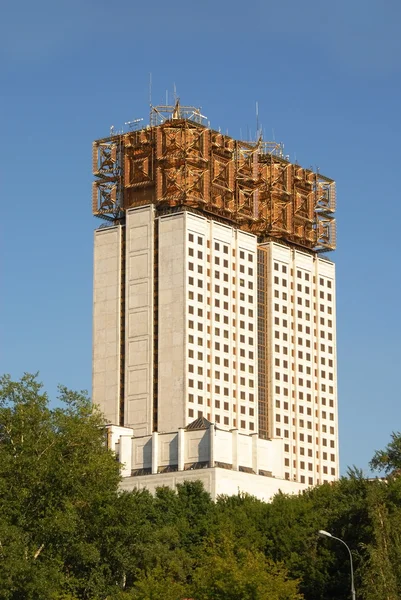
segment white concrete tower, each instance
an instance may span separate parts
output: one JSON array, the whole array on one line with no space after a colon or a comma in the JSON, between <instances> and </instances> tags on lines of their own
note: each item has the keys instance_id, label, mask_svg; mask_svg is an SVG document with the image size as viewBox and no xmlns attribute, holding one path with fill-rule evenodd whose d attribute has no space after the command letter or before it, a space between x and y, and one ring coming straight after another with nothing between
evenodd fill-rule
<instances>
[{"instance_id":1,"label":"white concrete tower","mask_svg":"<svg viewBox=\"0 0 401 600\"><path fill-rule=\"evenodd\" d=\"M245 491L267 499L279 489L292 492L339 477L336 365L335 266L323 253L335 248L334 212L335 188L332 180L287 162L278 146L239 142L203 126L200 113L190 107L174 107L158 122L161 108L151 115L151 127L95 141L93 213L109 222L95 231L93 339L93 401L101 408L109 425L110 442L124 464L125 487L172 485L187 478L201 478L212 494Z\"/></svg>"}]
</instances>

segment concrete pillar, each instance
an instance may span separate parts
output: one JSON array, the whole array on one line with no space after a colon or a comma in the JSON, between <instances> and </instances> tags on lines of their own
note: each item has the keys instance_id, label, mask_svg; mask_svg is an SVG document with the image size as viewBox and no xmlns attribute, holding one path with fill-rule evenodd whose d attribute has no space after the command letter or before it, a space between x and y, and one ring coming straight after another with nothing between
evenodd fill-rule
<instances>
[{"instance_id":1,"label":"concrete pillar","mask_svg":"<svg viewBox=\"0 0 401 600\"><path fill-rule=\"evenodd\" d=\"M132 468L132 435L120 435L119 445L120 453L119 460L122 466L121 473L123 477L130 476Z\"/></svg>"},{"instance_id":2,"label":"concrete pillar","mask_svg":"<svg viewBox=\"0 0 401 600\"><path fill-rule=\"evenodd\" d=\"M214 467L215 465L215 426L212 422L209 427L209 433L208 431L209 437L209 467Z\"/></svg>"},{"instance_id":3,"label":"concrete pillar","mask_svg":"<svg viewBox=\"0 0 401 600\"><path fill-rule=\"evenodd\" d=\"M233 430L231 430L232 436L232 469L238 471L239 464L238 463L238 449L239 433L237 429Z\"/></svg>"},{"instance_id":4,"label":"concrete pillar","mask_svg":"<svg viewBox=\"0 0 401 600\"><path fill-rule=\"evenodd\" d=\"M158 470L159 447L158 432L153 432L152 435L152 474L157 474Z\"/></svg>"},{"instance_id":5,"label":"concrete pillar","mask_svg":"<svg viewBox=\"0 0 401 600\"><path fill-rule=\"evenodd\" d=\"M185 458L185 428L179 428L178 431L178 468L179 472L184 470Z\"/></svg>"},{"instance_id":6,"label":"concrete pillar","mask_svg":"<svg viewBox=\"0 0 401 600\"><path fill-rule=\"evenodd\" d=\"M258 457L258 434L256 433L251 435L252 441L252 467L253 471L257 474L259 474Z\"/></svg>"}]
</instances>

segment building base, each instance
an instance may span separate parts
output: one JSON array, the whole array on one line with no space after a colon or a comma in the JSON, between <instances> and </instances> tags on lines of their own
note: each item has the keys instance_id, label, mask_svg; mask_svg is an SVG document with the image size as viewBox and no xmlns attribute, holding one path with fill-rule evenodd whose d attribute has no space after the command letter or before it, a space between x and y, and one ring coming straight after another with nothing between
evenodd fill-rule
<instances>
[{"instance_id":1,"label":"building base","mask_svg":"<svg viewBox=\"0 0 401 600\"><path fill-rule=\"evenodd\" d=\"M297 494L306 489L306 485L297 482L249 473L229 470L217 467L181 471L122 478L121 489L126 491L147 489L153 494L158 487L167 486L173 488L186 481L201 481L205 489L215 501L221 495L229 496L246 493L266 502L271 501L274 495L280 492L284 494Z\"/></svg>"}]
</instances>

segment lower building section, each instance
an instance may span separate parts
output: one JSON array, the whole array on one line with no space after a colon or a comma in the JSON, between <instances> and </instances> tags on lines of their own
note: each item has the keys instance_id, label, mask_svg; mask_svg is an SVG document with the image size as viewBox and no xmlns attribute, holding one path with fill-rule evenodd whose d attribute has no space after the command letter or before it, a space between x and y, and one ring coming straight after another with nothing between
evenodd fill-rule
<instances>
[{"instance_id":1,"label":"lower building section","mask_svg":"<svg viewBox=\"0 0 401 600\"><path fill-rule=\"evenodd\" d=\"M205 489L215 501L221 495L231 496L244 493L255 497L265 502L271 501L277 493L290 494L298 494L308 487L298 483L272 477L266 477L239 471L228 471L220 467L210 467L200 470L195 470L122 478L121 489L127 491L146 488L153 494L158 487L166 486L173 488L185 481L201 481Z\"/></svg>"},{"instance_id":2,"label":"lower building section","mask_svg":"<svg viewBox=\"0 0 401 600\"><path fill-rule=\"evenodd\" d=\"M200 418L175 432L167 433L154 432L149 436L135 437L131 428L108 425L108 443L122 465L122 489L128 490L148 488L152 493L160 486L174 487L185 480L200 480L213 499L222 494L233 495L240 493L247 493L267 502L279 491L283 493L297 493L305 489L306 485L284 479L283 463L283 439L267 440L260 439L256 434L250 435L241 433L237 430L226 431L218 428L204 418Z\"/></svg>"},{"instance_id":3,"label":"lower building section","mask_svg":"<svg viewBox=\"0 0 401 600\"><path fill-rule=\"evenodd\" d=\"M128 209L123 223L97 230L95 234L93 356L93 400L105 416L113 446L125 466L124 476L145 477L201 469L223 469L234 474L245 473L253 477L272 477L289 481L289 489L335 481L339 475L337 398L335 266L327 258L279 240L258 240L256 236L220 220L183 208L157 210L153 204Z\"/></svg>"}]
</instances>

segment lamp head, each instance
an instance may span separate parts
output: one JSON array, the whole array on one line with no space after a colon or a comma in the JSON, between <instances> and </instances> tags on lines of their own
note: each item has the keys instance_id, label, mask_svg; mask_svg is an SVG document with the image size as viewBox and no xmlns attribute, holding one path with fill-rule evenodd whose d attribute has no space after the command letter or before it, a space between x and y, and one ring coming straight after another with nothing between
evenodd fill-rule
<instances>
[{"instance_id":1,"label":"lamp head","mask_svg":"<svg viewBox=\"0 0 401 600\"><path fill-rule=\"evenodd\" d=\"M319 530L318 533L319 536L322 537L327 537L331 538L332 536L332 534L324 530Z\"/></svg>"}]
</instances>

